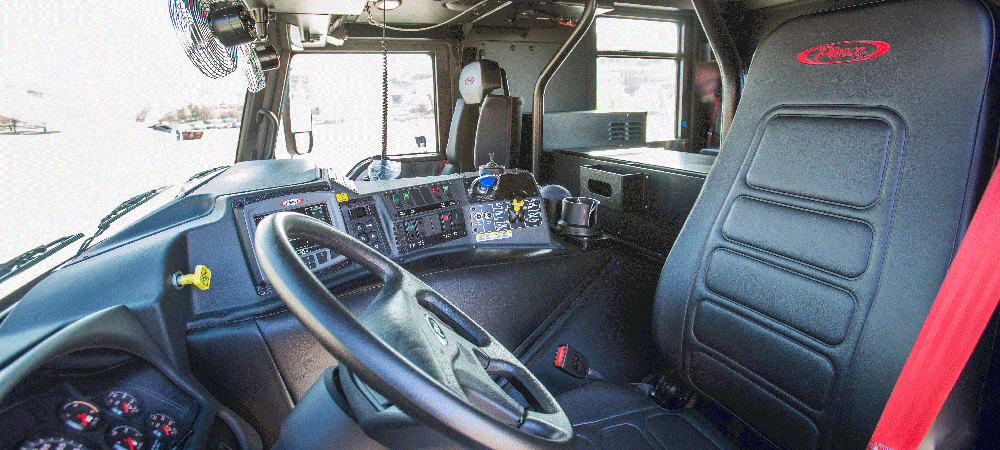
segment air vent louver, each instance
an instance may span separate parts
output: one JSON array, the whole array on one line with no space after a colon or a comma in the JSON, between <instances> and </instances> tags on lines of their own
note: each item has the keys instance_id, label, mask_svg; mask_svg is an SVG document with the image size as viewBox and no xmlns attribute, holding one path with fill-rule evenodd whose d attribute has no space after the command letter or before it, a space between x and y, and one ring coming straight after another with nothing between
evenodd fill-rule
<instances>
[{"instance_id":1,"label":"air vent louver","mask_svg":"<svg viewBox=\"0 0 1000 450\"><path fill-rule=\"evenodd\" d=\"M608 142L644 141L644 131L642 122L612 122L608 124Z\"/></svg>"}]
</instances>

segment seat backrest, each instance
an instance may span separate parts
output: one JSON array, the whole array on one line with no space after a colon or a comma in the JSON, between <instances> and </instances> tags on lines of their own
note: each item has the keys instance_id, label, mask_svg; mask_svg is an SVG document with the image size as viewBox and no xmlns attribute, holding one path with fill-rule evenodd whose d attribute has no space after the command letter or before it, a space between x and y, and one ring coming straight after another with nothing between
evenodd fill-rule
<instances>
[{"instance_id":1,"label":"seat backrest","mask_svg":"<svg viewBox=\"0 0 1000 450\"><path fill-rule=\"evenodd\" d=\"M470 63L463 68L459 81L459 90L461 97L456 102L449 133L449 137L446 148L446 155L449 163L453 168L445 169L457 172L475 170L473 156L476 143L476 136L479 123L481 106L487 95L502 86L501 72L497 63L490 60L482 60Z\"/></svg>"},{"instance_id":2,"label":"seat backrest","mask_svg":"<svg viewBox=\"0 0 1000 450\"><path fill-rule=\"evenodd\" d=\"M960 241L992 165L996 145L995 124L990 114L995 35L992 13L976 0L916 0L873 4L803 16L783 24L762 40L755 53L729 135L696 203L663 268L657 292L655 318L658 341L667 358L687 382L781 448L863 448L870 437Z\"/></svg>"},{"instance_id":3,"label":"seat backrest","mask_svg":"<svg viewBox=\"0 0 1000 450\"><path fill-rule=\"evenodd\" d=\"M477 129L474 156L475 166L487 164L492 158L496 163L510 168L511 155L517 153L520 143L522 102L520 98L507 95L500 95L490 94L485 99L482 105Z\"/></svg>"},{"instance_id":4,"label":"seat backrest","mask_svg":"<svg viewBox=\"0 0 1000 450\"><path fill-rule=\"evenodd\" d=\"M517 152L520 142L522 100L518 97L510 97L505 73L495 61L485 59L468 64L463 69L460 80L460 91L462 98L457 101L451 125L447 147L448 164L441 173L457 173L463 171L474 171L478 166L488 163L492 153L494 162L509 167L511 154ZM503 94L492 94L493 90L503 88Z\"/></svg>"}]
</instances>

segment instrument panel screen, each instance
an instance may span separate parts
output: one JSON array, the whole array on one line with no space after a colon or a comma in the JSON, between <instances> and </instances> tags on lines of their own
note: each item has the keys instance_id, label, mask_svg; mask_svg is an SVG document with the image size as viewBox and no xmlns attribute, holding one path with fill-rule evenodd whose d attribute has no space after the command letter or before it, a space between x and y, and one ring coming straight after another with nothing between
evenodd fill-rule
<instances>
[{"instance_id":1,"label":"instrument panel screen","mask_svg":"<svg viewBox=\"0 0 1000 450\"><path fill-rule=\"evenodd\" d=\"M326 203L317 203L296 208L283 210L289 212L297 212L314 218L322 221L328 224L333 225L328 208ZM290 241L297 254L302 256L319 249L318 245L306 239L300 238L292 238ZM267 213L254 216L255 225L259 225L262 220L275 212L281 212L281 210Z\"/></svg>"}]
</instances>

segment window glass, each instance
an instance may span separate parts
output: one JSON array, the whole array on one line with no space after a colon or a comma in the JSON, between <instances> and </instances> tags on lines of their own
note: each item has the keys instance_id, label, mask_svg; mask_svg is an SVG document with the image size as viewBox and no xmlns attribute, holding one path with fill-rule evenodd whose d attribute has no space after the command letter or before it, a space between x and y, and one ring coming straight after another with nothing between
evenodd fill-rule
<instances>
[{"instance_id":1,"label":"window glass","mask_svg":"<svg viewBox=\"0 0 1000 450\"><path fill-rule=\"evenodd\" d=\"M336 53L332 54L298 54L291 60L289 78L289 105L294 120L296 111L306 110L313 116L313 153L296 157L311 159L319 166L331 168L334 173L345 174L359 161L382 152L382 55L375 53ZM391 53L388 57L388 96L389 100L388 123L388 155L438 153L438 143L435 104L435 88L433 59L429 54L409 53ZM284 147L284 136L279 136L276 156L280 158L290 157ZM293 131L304 128L298 124L292 123Z\"/></svg>"},{"instance_id":2,"label":"window glass","mask_svg":"<svg viewBox=\"0 0 1000 450\"><path fill-rule=\"evenodd\" d=\"M0 237L0 263L31 248L77 232L92 234L99 221L117 204L141 192L165 185L185 182L193 173L234 162L246 86L240 72L219 80L208 79L191 64L175 37L165 2L122 2L112 5L90 1L0 1L0 175L0 191L8 201L0 202L0 216L6 226ZM65 255L55 255L36 267L63 261L80 245L78 240ZM114 228L142 216L141 208L115 223ZM17 283L13 279L0 286L0 294Z\"/></svg>"},{"instance_id":3,"label":"window glass","mask_svg":"<svg viewBox=\"0 0 1000 450\"><path fill-rule=\"evenodd\" d=\"M646 138L648 142L671 140L676 138L678 78L678 61L673 59L658 59L599 57L597 61L597 80L596 105L599 110L618 111L647 111L647 125Z\"/></svg>"},{"instance_id":4,"label":"window glass","mask_svg":"<svg viewBox=\"0 0 1000 450\"><path fill-rule=\"evenodd\" d=\"M679 53L680 33L678 23L669 21L660 21L614 18L602 18L596 19L597 41L597 51L629 51L667 53Z\"/></svg>"}]
</instances>

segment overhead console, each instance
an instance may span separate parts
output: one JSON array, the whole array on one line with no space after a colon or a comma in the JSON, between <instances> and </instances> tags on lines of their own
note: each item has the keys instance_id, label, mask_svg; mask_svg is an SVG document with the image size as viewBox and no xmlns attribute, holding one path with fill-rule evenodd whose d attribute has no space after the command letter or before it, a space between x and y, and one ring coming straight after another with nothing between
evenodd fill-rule
<instances>
[{"instance_id":1,"label":"overhead console","mask_svg":"<svg viewBox=\"0 0 1000 450\"><path fill-rule=\"evenodd\" d=\"M551 245L551 238L537 184L529 172L511 171L494 177L459 176L455 175L357 183L338 178L312 188L281 189L234 198L233 204L241 240L259 295L269 292L268 282L260 269L253 252L254 233L258 224L268 215L282 211L301 213L322 221L347 233L385 255L395 258L409 257L422 251L472 246ZM350 262L318 244L304 239L294 239L292 243L303 262L321 279L349 266Z\"/></svg>"}]
</instances>

